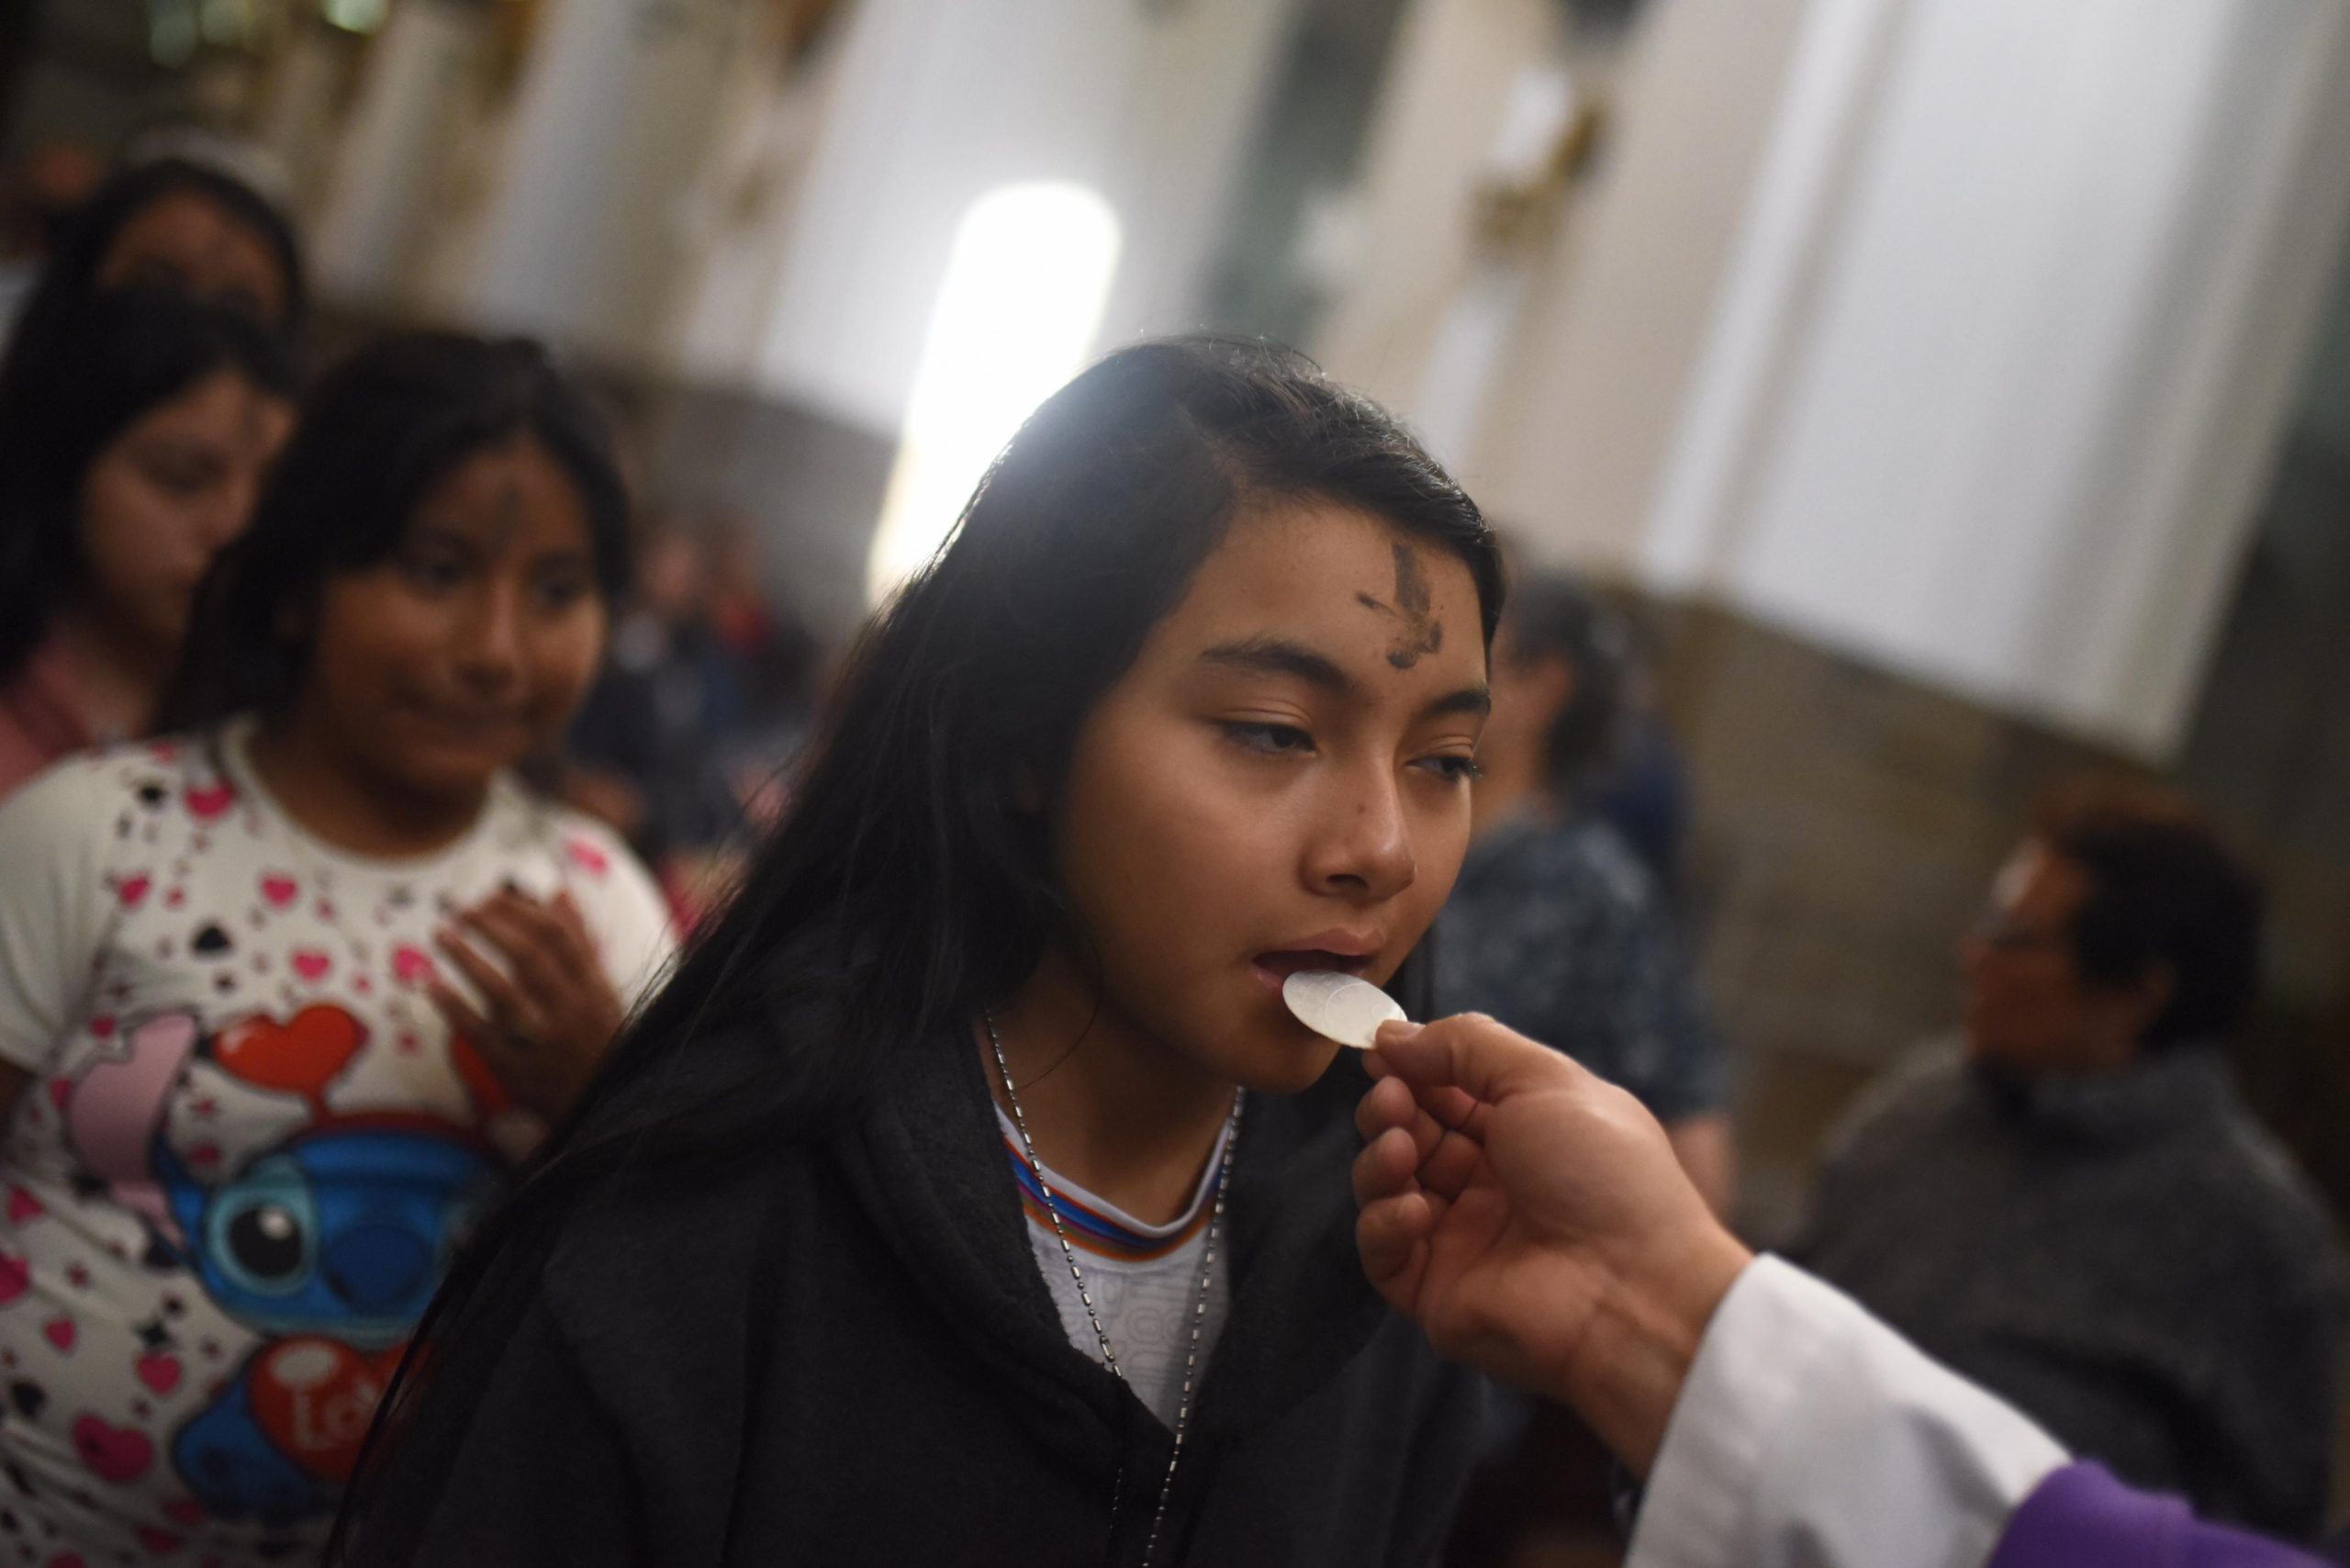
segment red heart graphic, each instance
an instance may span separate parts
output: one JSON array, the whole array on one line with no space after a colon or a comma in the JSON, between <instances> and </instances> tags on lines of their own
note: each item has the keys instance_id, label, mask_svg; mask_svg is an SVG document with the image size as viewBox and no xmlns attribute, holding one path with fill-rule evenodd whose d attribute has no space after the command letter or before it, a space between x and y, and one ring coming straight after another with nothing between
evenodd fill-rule
<instances>
[{"instance_id":1,"label":"red heart graphic","mask_svg":"<svg viewBox=\"0 0 2350 1568\"><path fill-rule=\"evenodd\" d=\"M20 1186L11 1186L6 1202L6 1215L11 1224L20 1225L45 1213L45 1209L39 1200Z\"/></svg>"},{"instance_id":2,"label":"red heart graphic","mask_svg":"<svg viewBox=\"0 0 2350 1568\"><path fill-rule=\"evenodd\" d=\"M118 1484L129 1482L147 1471L153 1458L153 1446L149 1437L132 1428L112 1427L95 1415L83 1414L73 1425L72 1433L75 1447L86 1466L106 1480Z\"/></svg>"},{"instance_id":3,"label":"red heart graphic","mask_svg":"<svg viewBox=\"0 0 2350 1568\"><path fill-rule=\"evenodd\" d=\"M142 901L151 885L149 877L141 875L125 879L118 883L117 890L119 900L127 907L135 907Z\"/></svg>"},{"instance_id":4,"label":"red heart graphic","mask_svg":"<svg viewBox=\"0 0 2350 1568\"><path fill-rule=\"evenodd\" d=\"M225 1070L245 1081L316 1099L364 1044L366 1030L353 1016L339 1006L321 1002L304 1008L285 1025L262 1014L245 1019L221 1031L214 1039L213 1055Z\"/></svg>"},{"instance_id":5,"label":"red heart graphic","mask_svg":"<svg viewBox=\"0 0 2350 1568\"><path fill-rule=\"evenodd\" d=\"M291 956L292 967L303 979L315 981L326 975L332 965L329 954L317 950L298 950Z\"/></svg>"},{"instance_id":6,"label":"red heart graphic","mask_svg":"<svg viewBox=\"0 0 2350 1568\"><path fill-rule=\"evenodd\" d=\"M207 1143L197 1146L189 1151L188 1159L191 1164L207 1167L217 1165L221 1157L220 1151L217 1146Z\"/></svg>"},{"instance_id":7,"label":"red heart graphic","mask_svg":"<svg viewBox=\"0 0 2350 1568\"><path fill-rule=\"evenodd\" d=\"M117 1027L117 1021L112 1015L101 1014L89 1019L88 1029L94 1037L103 1040L112 1036Z\"/></svg>"},{"instance_id":8,"label":"red heart graphic","mask_svg":"<svg viewBox=\"0 0 2350 1568\"><path fill-rule=\"evenodd\" d=\"M232 806L236 798L234 789L225 781L218 781L207 786L200 787L190 785L183 796L190 812L198 821L210 822L225 814Z\"/></svg>"},{"instance_id":9,"label":"red heart graphic","mask_svg":"<svg viewBox=\"0 0 2350 1568\"><path fill-rule=\"evenodd\" d=\"M50 1080L48 1086L50 1097L54 1107L60 1114L63 1113L72 1095L74 1085L72 1080L62 1077Z\"/></svg>"},{"instance_id":10,"label":"red heart graphic","mask_svg":"<svg viewBox=\"0 0 2350 1568\"><path fill-rule=\"evenodd\" d=\"M43 1327L43 1334L54 1347L63 1353L71 1353L77 1340L77 1328L72 1317L61 1316L47 1322Z\"/></svg>"},{"instance_id":11,"label":"red heart graphic","mask_svg":"<svg viewBox=\"0 0 2350 1568\"><path fill-rule=\"evenodd\" d=\"M338 1484L349 1481L362 1443L403 1347L396 1346L371 1357L340 1342L304 1336L277 1341L254 1360L248 1386L254 1419L274 1445L306 1471Z\"/></svg>"},{"instance_id":12,"label":"red heart graphic","mask_svg":"<svg viewBox=\"0 0 2350 1568\"><path fill-rule=\"evenodd\" d=\"M137 1531L139 1538L151 1554L160 1556L174 1551L184 1543L181 1538L154 1527L141 1525Z\"/></svg>"},{"instance_id":13,"label":"red heart graphic","mask_svg":"<svg viewBox=\"0 0 2350 1568\"><path fill-rule=\"evenodd\" d=\"M263 875L259 885L263 898L273 906L283 909L298 896L298 885L292 878L280 874Z\"/></svg>"},{"instance_id":14,"label":"red heart graphic","mask_svg":"<svg viewBox=\"0 0 2350 1568\"><path fill-rule=\"evenodd\" d=\"M393 972L397 980L409 985L421 986L429 984L437 978L437 969L431 957L421 949L410 945L402 945L394 950L392 957Z\"/></svg>"},{"instance_id":15,"label":"red heart graphic","mask_svg":"<svg viewBox=\"0 0 2350 1568\"><path fill-rule=\"evenodd\" d=\"M596 846L583 839L575 838L566 842L565 847L567 855L573 861L595 875L601 876L608 870L610 863L608 857Z\"/></svg>"},{"instance_id":16,"label":"red heart graphic","mask_svg":"<svg viewBox=\"0 0 2350 1568\"><path fill-rule=\"evenodd\" d=\"M0 1253L0 1305L9 1304L23 1294L29 1286L29 1268L27 1259L17 1255Z\"/></svg>"},{"instance_id":17,"label":"red heart graphic","mask_svg":"<svg viewBox=\"0 0 2350 1568\"><path fill-rule=\"evenodd\" d=\"M176 1498L163 1505L163 1512L177 1523L190 1529L196 1529L206 1523L209 1516L202 1502L191 1498Z\"/></svg>"},{"instance_id":18,"label":"red heart graphic","mask_svg":"<svg viewBox=\"0 0 2350 1568\"><path fill-rule=\"evenodd\" d=\"M136 1363L135 1372L140 1382L158 1395L169 1395L182 1381L183 1368L177 1358L165 1351L152 1351L140 1358Z\"/></svg>"}]
</instances>

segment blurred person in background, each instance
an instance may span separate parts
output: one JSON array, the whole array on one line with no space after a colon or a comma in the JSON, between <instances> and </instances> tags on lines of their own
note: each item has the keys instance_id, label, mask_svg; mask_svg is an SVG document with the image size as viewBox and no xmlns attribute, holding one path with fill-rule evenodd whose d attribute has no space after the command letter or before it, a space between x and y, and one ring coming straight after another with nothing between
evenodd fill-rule
<instances>
[{"instance_id":1,"label":"blurred person in background","mask_svg":"<svg viewBox=\"0 0 2350 1568\"><path fill-rule=\"evenodd\" d=\"M292 341L306 324L308 292L301 246L290 221L266 198L232 174L183 158L161 158L134 164L113 174L59 224L54 243L16 322L12 346L38 337L72 315L92 295L112 289L140 287L176 292L240 312ZM10 365L0 361L0 397L14 382Z\"/></svg>"},{"instance_id":2,"label":"blurred person in background","mask_svg":"<svg viewBox=\"0 0 2350 1568\"><path fill-rule=\"evenodd\" d=\"M13 1485L6 1527L61 1562L314 1562L386 1379L458 1242L514 1159L569 1107L670 945L659 893L612 835L525 790L511 770L556 738L599 658L610 601L626 579L625 499L599 421L533 345L420 336L370 349L327 379L308 406L246 534L207 580L166 741L69 758L0 806L0 1104L8 1113L0 1253L0 1347L11 1394L0 1462Z\"/></svg>"},{"instance_id":3,"label":"blurred person in background","mask_svg":"<svg viewBox=\"0 0 2350 1568\"><path fill-rule=\"evenodd\" d=\"M2017 1404L2072 1449L2139 1485L2185 1493L2201 1511L2304 1540L2320 1528L2330 1473L2336 1351L2346 1301L2342 1270L2325 1213L2290 1159L2239 1100L2223 1051L2257 991L2263 895L2256 880L2186 804L2150 790L2085 785L2056 793L1998 880L1991 910L1963 948L1967 997L1963 1052L1932 1052L1870 1093L1832 1143L1800 1260L1954 1369Z\"/></svg>"},{"instance_id":4,"label":"blurred person in background","mask_svg":"<svg viewBox=\"0 0 2350 1568\"><path fill-rule=\"evenodd\" d=\"M717 518L706 537L710 572L708 619L718 646L730 666L739 703L737 722L722 745L722 758L740 795L748 800L778 770L793 760L809 730L822 649L814 634L771 594L756 518L733 513Z\"/></svg>"},{"instance_id":5,"label":"blurred person in background","mask_svg":"<svg viewBox=\"0 0 2350 1568\"><path fill-rule=\"evenodd\" d=\"M132 289L84 298L9 360L13 395L0 400L0 797L67 752L148 734L179 659L196 586L217 553L244 529L266 470L293 420L293 373L274 337L242 315L170 296Z\"/></svg>"},{"instance_id":6,"label":"blurred person in background","mask_svg":"<svg viewBox=\"0 0 2350 1568\"><path fill-rule=\"evenodd\" d=\"M1620 684L1621 721L1612 760L1600 767L1588 790L1590 811L1614 826L1676 910L1686 913L1687 848L1692 811L1689 767L1679 743L1664 720L1658 689L1657 652L1652 634L1640 618L1621 615L1627 650Z\"/></svg>"},{"instance_id":7,"label":"blurred person in background","mask_svg":"<svg viewBox=\"0 0 2350 1568\"><path fill-rule=\"evenodd\" d=\"M566 799L619 829L658 874L681 918L689 924L700 914L716 857L744 826L743 806L721 760L722 749L742 721L743 699L733 666L711 625L711 572L705 541L695 532L664 521L648 527L637 540L636 593L616 619L607 662L566 737L562 789Z\"/></svg>"},{"instance_id":8,"label":"blurred person in background","mask_svg":"<svg viewBox=\"0 0 2350 1568\"><path fill-rule=\"evenodd\" d=\"M1663 1123L1690 1177L1719 1213L1729 1211L1735 1180L1725 1054L1690 969L1667 890L1603 803L1625 784L1621 745L1635 661L1628 625L1572 577L1551 569L1518 573L1495 644L1492 678L1494 711L1480 745L1474 839L1435 935L1435 1013L1480 1012L1558 1047L1634 1094ZM1607 1458L1581 1425L1557 1408L1505 1394L1494 1402L1487 1458L1460 1512L1447 1560L1470 1568L1516 1562L1534 1540L1577 1539L1596 1547L1616 1536ZM1634 818L1657 826L1653 791L1633 785Z\"/></svg>"},{"instance_id":9,"label":"blurred person in background","mask_svg":"<svg viewBox=\"0 0 2350 1568\"><path fill-rule=\"evenodd\" d=\"M1561 1048L1635 1094L1663 1122L1693 1180L1718 1211L1727 1212L1735 1184L1725 1049L1707 1014L1663 890L1612 823L1594 809L1590 790L1611 776L1629 650L1624 624L1569 576L1533 571L1516 582L1495 646L1493 673L1494 712L1480 745L1475 838L1437 931L1436 999L1439 1012L1479 1011Z\"/></svg>"},{"instance_id":10,"label":"blurred person in background","mask_svg":"<svg viewBox=\"0 0 2350 1568\"><path fill-rule=\"evenodd\" d=\"M4 341L72 215L85 202L104 177L104 167L93 152L73 140L47 140L34 146L16 166L0 174L0 342Z\"/></svg>"}]
</instances>

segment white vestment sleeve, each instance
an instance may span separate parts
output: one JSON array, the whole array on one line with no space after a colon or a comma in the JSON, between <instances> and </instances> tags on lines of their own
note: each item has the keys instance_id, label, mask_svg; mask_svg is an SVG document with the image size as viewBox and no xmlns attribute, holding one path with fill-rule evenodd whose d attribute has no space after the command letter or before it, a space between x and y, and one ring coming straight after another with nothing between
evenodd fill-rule
<instances>
[{"instance_id":1,"label":"white vestment sleeve","mask_svg":"<svg viewBox=\"0 0 2350 1568\"><path fill-rule=\"evenodd\" d=\"M2068 1456L2025 1417L1931 1361L1845 1295L1782 1260L1764 1256L1742 1272L1708 1327L1652 1470L1626 1568L1982 1568L2017 1504Z\"/></svg>"}]
</instances>

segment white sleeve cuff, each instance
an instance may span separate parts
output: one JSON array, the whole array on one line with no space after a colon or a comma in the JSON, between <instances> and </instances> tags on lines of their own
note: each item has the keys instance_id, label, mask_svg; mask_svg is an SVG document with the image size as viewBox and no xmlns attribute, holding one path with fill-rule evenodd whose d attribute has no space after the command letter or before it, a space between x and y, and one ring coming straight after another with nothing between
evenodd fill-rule
<instances>
[{"instance_id":1,"label":"white sleeve cuff","mask_svg":"<svg viewBox=\"0 0 2350 1568\"><path fill-rule=\"evenodd\" d=\"M1778 1259L1764 1256L1747 1267L1716 1313L1672 1417L1646 1494L1627 1568L1978 1568L1988 1559L2014 1506L2067 1456L2026 1417L1935 1363L1841 1293Z\"/></svg>"}]
</instances>

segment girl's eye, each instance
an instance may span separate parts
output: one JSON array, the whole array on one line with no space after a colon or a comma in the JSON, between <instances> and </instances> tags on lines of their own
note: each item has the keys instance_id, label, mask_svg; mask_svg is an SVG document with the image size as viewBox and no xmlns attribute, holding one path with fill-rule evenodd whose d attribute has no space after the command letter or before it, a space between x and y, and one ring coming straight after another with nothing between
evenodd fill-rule
<instances>
[{"instance_id":1,"label":"girl's eye","mask_svg":"<svg viewBox=\"0 0 2350 1568\"><path fill-rule=\"evenodd\" d=\"M569 567L562 567L540 573L534 580L532 591L541 608L552 611L566 610L577 603L590 592L590 582L587 572Z\"/></svg>"},{"instance_id":2,"label":"girl's eye","mask_svg":"<svg viewBox=\"0 0 2350 1568\"><path fill-rule=\"evenodd\" d=\"M167 494L183 498L199 495L214 482L218 466L201 457L187 455L153 456L143 464L144 473L151 483Z\"/></svg>"},{"instance_id":3,"label":"girl's eye","mask_svg":"<svg viewBox=\"0 0 2350 1568\"><path fill-rule=\"evenodd\" d=\"M403 558L402 571L412 584L428 591L440 592L454 588L462 580L465 572L463 564L450 555L436 554L415 554Z\"/></svg>"},{"instance_id":4,"label":"girl's eye","mask_svg":"<svg viewBox=\"0 0 2350 1568\"><path fill-rule=\"evenodd\" d=\"M1236 722L1224 723L1223 728L1227 737L1247 749L1267 755L1304 755L1313 751L1313 740L1306 732L1294 726L1278 723Z\"/></svg>"},{"instance_id":5,"label":"girl's eye","mask_svg":"<svg viewBox=\"0 0 2350 1568\"><path fill-rule=\"evenodd\" d=\"M1472 782L1483 776L1483 771L1472 756L1447 754L1422 758L1420 766L1438 774L1448 781L1459 783Z\"/></svg>"}]
</instances>

